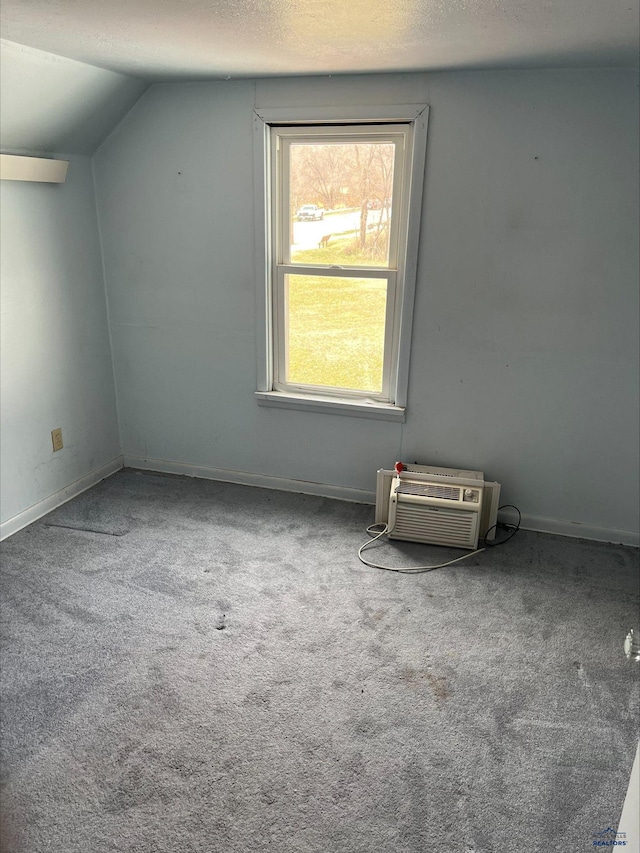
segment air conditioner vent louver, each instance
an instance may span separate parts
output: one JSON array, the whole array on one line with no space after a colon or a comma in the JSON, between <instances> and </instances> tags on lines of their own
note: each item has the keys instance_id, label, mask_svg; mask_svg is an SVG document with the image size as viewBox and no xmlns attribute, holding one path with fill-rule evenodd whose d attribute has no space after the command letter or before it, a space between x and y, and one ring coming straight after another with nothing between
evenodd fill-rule
<instances>
[{"instance_id":1,"label":"air conditioner vent louver","mask_svg":"<svg viewBox=\"0 0 640 853\"><path fill-rule=\"evenodd\" d=\"M401 482L397 489L397 493L417 495L427 497L458 501L460 500L460 488L449 486L445 486L434 484L424 484L409 482Z\"/></svg>"},{"instance_id":2,"label":"air conditioner vent louver","mask_svg":"<svg viewBox=\"0 0 640 853\"><path fill-rule=\"evenodd\" d=\"M387 535L391 538L430 543L454 547L477 548L483 488L479 483L472 489L478 500L466 502L463 498L468 479L462 483L440 482L434 477L414 476L410 474L394 478L390 490L388 529Z\"/></svg>"},{"instance_id":3,"label":"air conditioner vent louver","mask_svg":"<svg viewBox=\"0 0 640 853\"><path fill-rule=\"evenodd\" d=\"M478 514L474 512L464 512L436 507L423 506L398 502L395 516L395 527L390 534L391 538L405 539L411 541L425 541L455 547L474 547L477 540Z\"/></svg>"}]
</instances>

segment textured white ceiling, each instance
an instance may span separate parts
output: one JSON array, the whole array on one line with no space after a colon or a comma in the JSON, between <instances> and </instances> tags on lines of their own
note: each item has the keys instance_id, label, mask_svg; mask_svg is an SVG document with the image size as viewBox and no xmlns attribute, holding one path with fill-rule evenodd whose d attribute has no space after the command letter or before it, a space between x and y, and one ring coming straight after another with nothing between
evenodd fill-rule
<instances>
[{"instance_id":1,"label":"textured white ceiling","mask_svg":"<svg viewBox=\"0 0 640 853\"><path fill-rule=\"evenodd\" d=\"M102 0L1 0L1 35L6 39L108 69L151 79L180 79L425 70L458 68L559 67L595 65L637 65L639 0Z\"/></svg>"}]
</instances>

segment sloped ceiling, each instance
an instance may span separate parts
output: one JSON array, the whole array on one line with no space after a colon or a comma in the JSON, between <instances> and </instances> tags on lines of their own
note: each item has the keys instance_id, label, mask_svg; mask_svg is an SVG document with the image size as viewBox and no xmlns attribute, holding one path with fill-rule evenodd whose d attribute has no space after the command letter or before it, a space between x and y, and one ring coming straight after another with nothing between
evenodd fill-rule
<instances>
[{"instance_id":1,"label":"sloped ceiling","mask_svg":"<svg viewBox=\"0 0 640 853\"><path fill-rule=\"evenodd\" d=\"M148 86L147 82L3 40L0 45L0 145L4 153L40 155L63 154L91 154L127 112Z\"/></svg>"},{"instance_id":2,"label":"sloped ceiling","mask_svg":"<svg viewBox=\"0 0 640 853\"><path fill-rule=\"evenodd\" d=\"M148 79L200 79L210 77L362 73L465 68L613 66L638 65L638 0L135 0L3 0L0 9L3 36L17 42L115 71Z\"/></svg>"},{"instance_id":3,"label":"sloped ceiling","mask_svg":"<svg viewBox=\"0 0 640 853\"><path fill-rule=\"evenodd\" d=\"M2 0L0 6L1 42L0 141L3 152L21 154L92 153L152 81L385 72L450 69L603 66L638 66L639 0L178 0Z\"/></svg>"}]
</instances>

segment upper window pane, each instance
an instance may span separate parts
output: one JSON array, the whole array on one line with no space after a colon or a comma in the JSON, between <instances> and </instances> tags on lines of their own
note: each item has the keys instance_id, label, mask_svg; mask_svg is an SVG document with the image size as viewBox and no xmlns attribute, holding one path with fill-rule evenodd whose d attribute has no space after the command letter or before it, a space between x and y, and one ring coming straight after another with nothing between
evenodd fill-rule
<instances>
[{"instance_id":1,"label":"upper window pane","mask_svg":"<svg viewBox=\"0 0 640 853\"><path fill-rule=\"evenodd\" d=\"M289 153L289 258L291 263L321 265L390 267L390 240L394 177L395 143L391 141L351 142L296 142L291 142Z\"/></svg>"}]
</instances>

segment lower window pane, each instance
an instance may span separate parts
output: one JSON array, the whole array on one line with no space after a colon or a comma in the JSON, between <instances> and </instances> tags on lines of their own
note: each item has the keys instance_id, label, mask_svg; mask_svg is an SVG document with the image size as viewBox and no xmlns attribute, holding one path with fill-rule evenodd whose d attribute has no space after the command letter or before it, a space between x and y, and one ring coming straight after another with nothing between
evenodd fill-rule
<instances>
[{"instance_id":1,"label":"lower window pane","mask_svg":"<svg viewBox=\"0 0 640 853\"><path fill-rule=\"evenodd\" d=\"M385 279L361 278L346 278L298 274L285 276L287 323L287 383L300 384L382 393L387 283Z\"/></svg>"}]
</instances>

